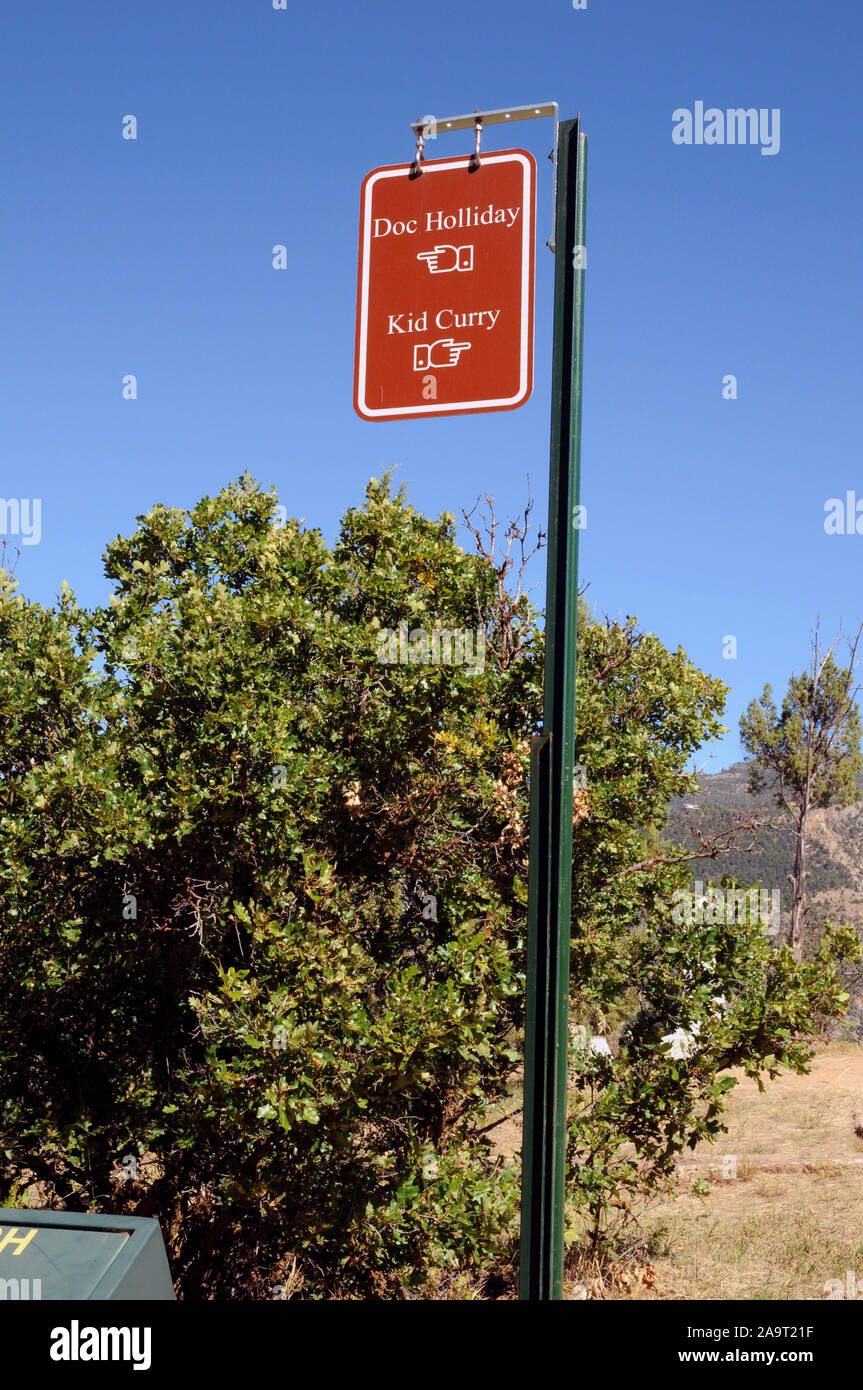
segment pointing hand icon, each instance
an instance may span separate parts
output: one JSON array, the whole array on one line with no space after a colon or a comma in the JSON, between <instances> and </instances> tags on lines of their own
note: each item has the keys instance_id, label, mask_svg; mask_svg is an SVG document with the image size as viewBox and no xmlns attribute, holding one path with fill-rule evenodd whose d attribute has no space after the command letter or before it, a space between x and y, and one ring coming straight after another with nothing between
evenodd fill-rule
<instances>
[{"instance_id":1,"label":"pointing hand icon","mask_svg":"<svg viewBox=\"0 0 863 1390\"><path fill-rule=\"evenodd\" d=\"M417 259L426 262L430 273L435 274L457 271L468 271L473 269L473 253L475 248L471 245L459 247L447 245L437 245L430 251L421 252L417 254Z\"/></svg>"},{"instance_id":2,"label":"pointing hand icon","mask_svg":"<svg viewBox=\"0 0 863 1390\"><path fill-rule=\"evenodd\" d=\"M424 371L430 368L437 368L448 367L457 365L461 353L471 348L470 342L457 343L451 338L436 341L432 344L417 344L414 348L414 371Z\"/></svg>"}]
</instances>

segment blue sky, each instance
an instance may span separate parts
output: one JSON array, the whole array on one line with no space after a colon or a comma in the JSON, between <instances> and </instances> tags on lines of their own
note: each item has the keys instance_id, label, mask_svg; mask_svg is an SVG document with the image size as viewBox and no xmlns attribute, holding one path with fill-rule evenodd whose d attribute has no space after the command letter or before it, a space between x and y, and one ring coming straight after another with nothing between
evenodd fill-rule
<instances>
[{"instance_id":1,"label":"blue sky","mask_svg":"<svg viewBox=\"0 0 863 1390\"><path fill-rule=\"evenodd\" d=\"M43 498L43 541L23 548L16 572L26 595L49 603L65 578L86 604L106 597L100 557L107 542L157 501L188 506L247 469L277 491L289 511L333 537L341 510L360 499L367 479L394 464L418 508L457 511L489 491L504 514L523 507L529 473L541 516L546 506L551 308L551 122L487 131L485 146L531 148L539 163L536 371L533 398L518 412L371 424L357 418L351 404L359 187L368 169L412 157L411 119L557 99L564 117L580 110L590 140L584 388L582 577L599 612L637 613L642 624L731 685L727 739L714 750L710 771L736 758L738 712L770 680L779 691L805 660L816 615L828 633L863 619L863 535L825 535L825 501L863 487L860 441L861 196L859 79L863 20L857 6L770 0L693 4L691 0L589 0L585 11L564 0L472 8L446 0L421 10L393 3L315 5L254 0L4 3L0 27L0 266L0 495ZM781 149L768 157L756 146L677 146L671 139L673 110L705 106L781 109ZM470 134L441 136L428 155L468 152ZM289 271L272 269L273 245L288 246ZM122 400L124 374L138 376L138 400ZM137 116L138 140L120 138L124 115ZM722 399L724 375L738 377L738 399ZM737 637L738 659L722 659L723 637Z\"/></svg>"}]
</instances>

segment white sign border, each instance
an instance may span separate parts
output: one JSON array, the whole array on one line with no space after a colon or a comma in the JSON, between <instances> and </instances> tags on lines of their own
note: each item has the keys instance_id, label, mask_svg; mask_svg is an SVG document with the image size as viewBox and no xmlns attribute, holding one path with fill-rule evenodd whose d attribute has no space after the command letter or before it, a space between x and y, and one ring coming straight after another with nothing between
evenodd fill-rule
<instances>
[{"instance_id":1,"label":"white sign border","mask_svg":"<svg viewBox=\"0 0 863 1390\"><path fill-rule=\"evenodd\" d=\"M512 408L520 404L527 398L530 386L529 347L531 336L530 272L531 220L527 215L522 220L521 350L519 389L515 396L478 401L454 403L450 406L436 401L426 405L376 409L368 405L365 398L366 386L369 297L372 191L378 182L387 178L404 178L411 165L402 165L380 170L372 174L366 182L361 224L362 248L362 266L356 403L358 413L363 419L395 418L424 415L458 414L474 411ZM520 163L523 168L523 207L531 210L531 160L522 151L506 151L482 155L482 164L506 162ZM471 158L462 156L451 161L437 162L425 166L422 177L467 166Z\"/></svg>"}]
</instances>

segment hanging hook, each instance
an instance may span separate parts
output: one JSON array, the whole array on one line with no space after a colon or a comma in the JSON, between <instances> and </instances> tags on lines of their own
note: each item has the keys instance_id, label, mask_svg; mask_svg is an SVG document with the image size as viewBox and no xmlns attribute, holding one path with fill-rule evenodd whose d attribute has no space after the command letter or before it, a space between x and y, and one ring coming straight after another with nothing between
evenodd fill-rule
<instances>
[{"instance_id":1,"label":"hanging hook","mask_svg":"<svg viewBox=\"0 0 863 1390\"><path fill-rule=\"evenodd\" d=\"M471 163L471 172L479 169L481 165L481 142L483 123L482 116L478 114L475 117L475 148Z\"/></svg>"},{"instance_id":2,"label":"hanging hook","mask_svg":"<svg viewBox=\"0 0 863 1390\"><path fill-rule=\"evenodd\" d=\"M421 117L416 128L416 152L410 175L413 178L418 177L423 173L422 164L424 157L424 127L423 120Z\"/></svg>"}]
</instances>

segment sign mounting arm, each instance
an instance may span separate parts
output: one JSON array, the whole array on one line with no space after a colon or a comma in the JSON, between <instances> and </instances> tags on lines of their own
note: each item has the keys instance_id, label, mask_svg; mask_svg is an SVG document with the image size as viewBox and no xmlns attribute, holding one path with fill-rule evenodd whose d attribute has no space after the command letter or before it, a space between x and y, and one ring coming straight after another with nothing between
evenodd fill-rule
<instances>
[{"instance_id":1,"label":"sign mounting arm","mask_svg":"<svg viewBox=\"0 0 863 1390\"><path fill-rule=\"evenodd\" d=\"M559 108L557 102L546 102L487 111L476 110L472 113L439 119L430 115L418 119L409 126L416 136L417 146L414 167L415 176L421 175L425 140L429 138L436 138L438 134L467 129L483 128L488 125L505 124L514 121L551 117L554 122L554 146L551 156L554 168L553 204L556 208L559 128ZM555 249L554 223L552 234L546 243L553 254Z\"/></svg>"}]
</instances>

